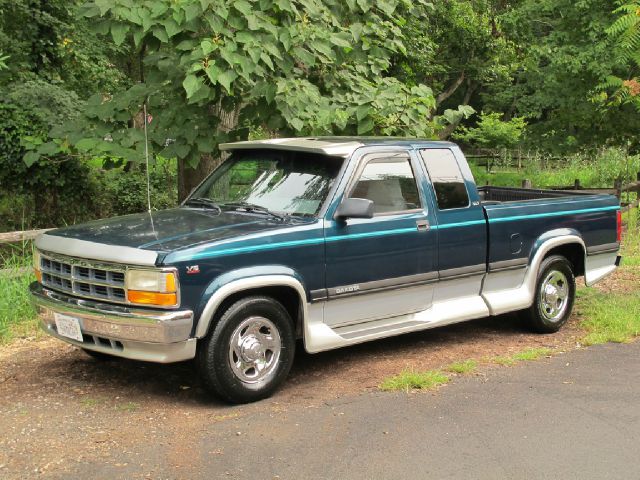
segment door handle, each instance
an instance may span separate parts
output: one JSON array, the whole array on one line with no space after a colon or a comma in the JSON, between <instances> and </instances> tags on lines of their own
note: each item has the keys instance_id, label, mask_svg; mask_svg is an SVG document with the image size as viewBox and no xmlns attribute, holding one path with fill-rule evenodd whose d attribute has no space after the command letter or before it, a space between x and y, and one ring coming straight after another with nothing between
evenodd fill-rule
<instances>
[{"instance_id":1,"label":"door handle","mask_svg":"<svg viewBox=\"0 0 640 480\"><path fill-rule=\"evenodd\" d=\"M416 221L416 226L418 231L427 231L430 229L430 225L428 220L418 220L420 221Z\"/></svg>"}]
</instances>

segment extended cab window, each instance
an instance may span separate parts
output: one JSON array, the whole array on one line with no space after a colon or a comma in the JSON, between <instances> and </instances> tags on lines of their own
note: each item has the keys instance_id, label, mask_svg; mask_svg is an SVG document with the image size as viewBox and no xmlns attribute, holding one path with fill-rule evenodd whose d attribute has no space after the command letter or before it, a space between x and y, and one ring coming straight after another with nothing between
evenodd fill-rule
<instances>
[{"instance_id":1,"label":"extended cab window","mask_svg":"<svg viewBox=\"0 0 640 480\"><path fill-rule=\"evenodd\" d=\"M435 191L438 206L440 210L445 210L457 208L463 208L469 206L469 198L464 179L455 157L452 151L448 149L425 149L420 152Z\"/></svg>"},{"instance_id":2,"label":"extended cab window","mask_svg":"<svg viewBox=\"0 0 640 480\"><path fill-rule=\"evenodd\" d=\"M383 213L399 212L421 208L421 203L415 179L410 162L406 155L395 157L388 157L371 159L365 164L351 193L350 197L368 199L374 202L374 213L378 214Z\"/></svg>"},{"instance_id":3,"label":"extended cab window","mask_svg":"<svg viewBox=\"0 0 640 480\"><path fill-rule=\"evenodd\" d=\"M343 163L343 158L304 152L267 150L249 150L235 152L197 188L191 197L209 199L224 207L225 205L250 204L256 205L277 213L296 215L314 215L318 213Z\"/></svg>"}]
</instances>

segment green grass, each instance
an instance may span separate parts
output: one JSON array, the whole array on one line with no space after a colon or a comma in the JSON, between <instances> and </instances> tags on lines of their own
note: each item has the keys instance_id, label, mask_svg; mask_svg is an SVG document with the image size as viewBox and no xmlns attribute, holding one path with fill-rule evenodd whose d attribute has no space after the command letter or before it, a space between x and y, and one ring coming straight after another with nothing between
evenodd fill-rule
<instances>
[{"instance_id":1,"label":"green grass","mask_svg":"<svg viewBox=\"0 0 640 480\"><path fill-rule=\"evenodd\" d=\"M515 354L512 358L516 361L534 361L547 356L551 355L552 351L548 348L541 347L543 348L530 348L523 351Z\"/></svg>"},{"instance_id":2,"label":"green grass","mask_svg":"<svg viewBox=\"0 0 640 480\"><path fill-rule=\"evenodd\" d=\"M406 370L398 375L385 379L379 388L384 391L407 391L420 389L423 390L430 390L449 382L450 378L440 370L432 370L424 372L418 372Z\"/></svg>"},{"instance_id":3,"label":"green grass","mask_svg":"<svg viewBox=\"0 0 640 480\"><path fill-rule=\"evenodd\" d=\"M618 343L626 343L640 335L640 296L635 290L629 293L613 294L600 292L592 289L586 291L581 295L578 308L584 319L580 324L587 332L586 336L582 339L582 343L586 346L611 342Z\"/></svg>"},{"instance_id":4,"label":"green grass","mask_svg":"<svg viewBox=\"0 0 640 480\"><path fill-rule=\"evenodd\" d=\"M465 361L459 362L455 362L445 367L447 371L458 374L467 374L472 372L476 369L478 364L475 360L470 359Z\"/></svg>"},{"instance_id":5,"label":"green grass","mask_svg":"<svg viewBox=\"0 0 640 480\"><path fill-rule=\"evenodd\" d=\"M486 172L486 167L474 165L472 157L470 165L478 185L484 185L488 182L495 186L503 186L520 187L523 179L530 179L534 187L541 188L573 185L575 179L579 179L584 188L612 188L616 177L635 179L635 173L640 171L640 156L627 157L623 149L609 148L593 153L583 153L570 155L560 160L550 160L544 155L533 154L522 160L522 169L517 169L517 162L513 159L499 159L492 165L491 172Z\"/></svg>"},{"instance_id":6,"label":"green grass","mask_svg":"<svg viewBox=\"0 0 640 480\"><path fill-rule=\"evenodd\" d=\"M519 362L530 361L534 361L552 354L552 350L547 348L542 347L540 348L530 348L514 354L510 356L498 356L491 359L492 362L503 366L512 366Z\"/></svg>"},{"instance_id":7,"label":"green grass","mask_svg":"<svg viewBox=\"0 0 640 480\"><path fill-rule=\"evenodd\" d=\"M30 302L28 290L28 285L36 279L31 272L25 274L19 273L21 268L32 265L30 255L14 255L4 257L1 262L3 273L0 274L0 343L5 343L16 337L32 335L37 331L37 325L36 312Z\"/></svg>"},{"instance_id":8,"label":"green grass","mask_svg":"<svg viewBox=\"0 0 640 480\"><path fill-rule=\"evenodd\" d=\"M623 213L623 221L626 227L622 241L622 253L623 259L622 266L625 267L632 266L630 267L640 266L640 211L637 209L633 209Z\"/></svg>"}]
</instances>

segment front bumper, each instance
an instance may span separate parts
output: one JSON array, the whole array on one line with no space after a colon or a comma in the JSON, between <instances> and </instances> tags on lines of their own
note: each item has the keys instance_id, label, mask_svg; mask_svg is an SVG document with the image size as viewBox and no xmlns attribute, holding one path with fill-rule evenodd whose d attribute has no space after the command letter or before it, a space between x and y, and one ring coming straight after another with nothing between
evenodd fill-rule
<instances>
[{"instance_id":1,"label":"front bumper","mask_svg":"<svg viewBox=\"0 0 640 480\"><path fill-rule=\"evenodd\" d=\"M131 359L164 363L169 363L191 359L195 356L196 338L190 338L193 325L193 312L189 310L173 311L138 309L81 299L47 289L35 281L30 286L31 299L38 312L42 327L48 334L79 347ZM56 313L72 317L78 319L83 337L82 342L59 335L56 329L55 317Z\"/></svg>"}]
</instances>

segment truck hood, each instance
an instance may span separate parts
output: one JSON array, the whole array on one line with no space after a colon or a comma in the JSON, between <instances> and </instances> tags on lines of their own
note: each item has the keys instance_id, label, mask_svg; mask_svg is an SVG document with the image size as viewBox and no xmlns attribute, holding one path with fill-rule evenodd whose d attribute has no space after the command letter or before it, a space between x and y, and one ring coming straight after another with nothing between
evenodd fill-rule
<instances>
[{"instance_id":1,"label":"truck hood","mask_svg":"<svg viewBox=\"0 0 640 480\"><path fill-rule=\"evenodd\" d=\"M283 228L297 222L292 219L280 220L265 215L231 211L218 212L213 210L182 208L177 208L155 212L129 215L90 222L54 230L46 234L54 236L112 245L130 247L161 252L168 252L208 242L216 241L271 230Z\"/></svg>"}]
</instances>

